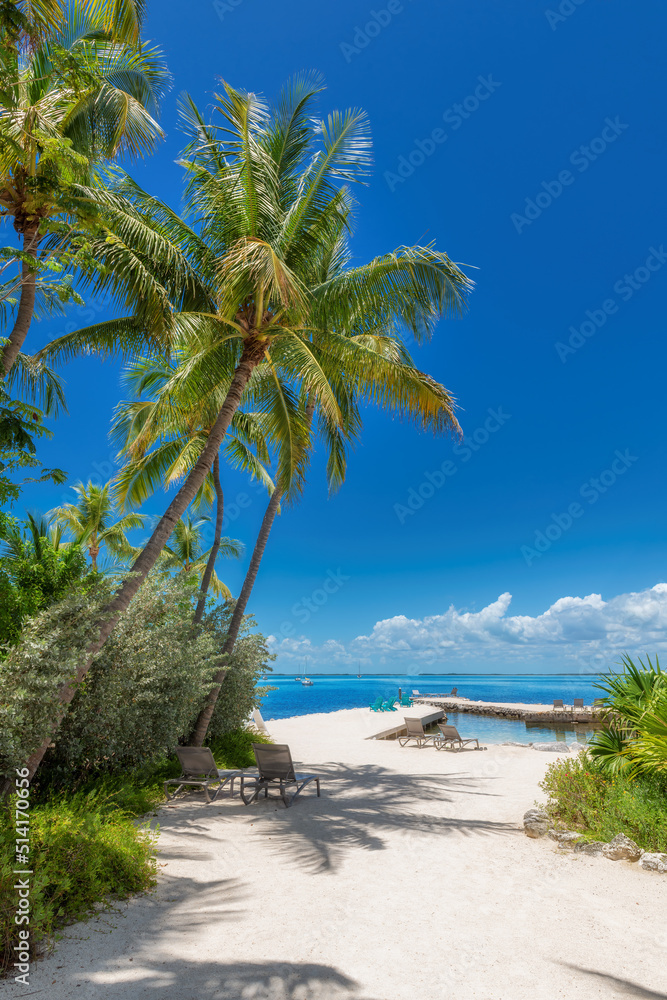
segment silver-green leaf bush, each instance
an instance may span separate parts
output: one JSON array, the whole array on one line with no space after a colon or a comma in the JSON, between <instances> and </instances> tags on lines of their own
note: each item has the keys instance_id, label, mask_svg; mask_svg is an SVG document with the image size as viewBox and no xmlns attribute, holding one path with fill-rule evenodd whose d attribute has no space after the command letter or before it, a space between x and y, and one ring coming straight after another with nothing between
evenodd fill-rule
<instances>
[{"instance_id":1,"label":"silver-green leaf bush","mask_svg":"<svg viewBox=\"0 0 667 1000\"><path fill-rule=\"evenodd\" d=\"M41 774L66 783L94 772L124 770L162 759L180 742L186 742L221 661L220 654L232 608L225 606L210 611L199 628L191 625L197 594L197 581L180 573L176 578L157 573L150 578L122 616L73 701L58 731L56 746L46 755ZM107 591L105 583L84 598L76 594L31 620L18 644L0 665L0 730L0 762L5 772L20 763L47 733L55 709L58 689L72 671L94 632ZM231 660L210 735L219 735L243 724L263 693L255 684L267 668L269 656L264 637L251 630L255 623L246 618L244 633Z\"/></svg>"}]
</instances>

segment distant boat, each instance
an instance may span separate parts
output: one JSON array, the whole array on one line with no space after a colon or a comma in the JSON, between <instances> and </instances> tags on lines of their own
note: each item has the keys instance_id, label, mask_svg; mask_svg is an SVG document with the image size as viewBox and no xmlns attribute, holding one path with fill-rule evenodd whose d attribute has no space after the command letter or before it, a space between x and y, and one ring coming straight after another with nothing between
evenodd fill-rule
<instances>
[{"instance_id":1,"label":"distant boat","mask_svg":"<svg viewBox=\"0 0 667 1000\"><path fill-rule=\"evenodd\" d=\"M313 683L311 679L307 677L304 677L301 682L303 686L313 686Z\"/></svg>"},{"instance_id":2,"label":"distant boat","mask_svg":"<svg viewBox=\"0 0 667 1000\"><path fill-rule=\"evenodd\" d=\"M294 678L296 682L302 682L302 678L301 676L297 676Z\"/></svg>"}]
</instances>

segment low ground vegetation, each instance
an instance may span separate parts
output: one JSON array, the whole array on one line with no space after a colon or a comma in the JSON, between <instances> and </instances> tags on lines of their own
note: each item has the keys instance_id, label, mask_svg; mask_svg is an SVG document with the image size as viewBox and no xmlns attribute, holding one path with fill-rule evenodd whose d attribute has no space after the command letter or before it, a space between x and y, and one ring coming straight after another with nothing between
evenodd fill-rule
<instances>
[{"instance_id":1,"label":"low ground vegetation","mask_svg":"<svg viewBox=\"0 0 667 1000\"><path fill-rule=\"evenodd\" d=\"M608 842L619 832L623 832L647 852L667 852L667 776L605 774L586 753L574 759L563 758L549 765L541 787L548 795L547 811L556 828L581 831L588 839Z\"/></svg>"}]
</instances>

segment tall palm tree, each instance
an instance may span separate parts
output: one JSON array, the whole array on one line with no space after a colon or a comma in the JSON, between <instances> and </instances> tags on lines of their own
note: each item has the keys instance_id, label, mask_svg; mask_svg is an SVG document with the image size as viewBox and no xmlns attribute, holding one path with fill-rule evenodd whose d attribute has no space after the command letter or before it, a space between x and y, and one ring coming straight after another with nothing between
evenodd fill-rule
<instances>
[{"instance_id":1,"label":"tall palm tree","mask_svg":"<svg viewBox=\"0 0 667 1000\"><path fill-rule=\"evenodd\" d=\"M19 293L15 322L3 351L2 378L10 371L25 340L34 314L40 272L54 255L62 261L70 246L73 226L91 215L72 199L72 183L90 178L95 166L113 159L119 152L133 157L151 151L163 134L155 116L169 78L159 51L141 45L139 34L144 4L139 0L41 0L19 4L16 18L0 18L0 45L3 54L0 87L0 207L23 241L12 259L20 271L2 294Z\"/></svg>"},{"instance_id":2,"label":"tall palm tree","mask_svg":"<svg viewBox=\"0 0 667 1000\"><path fill-rule=\"evenodd\" d=\"M131 513L119 516L114 492L115 488L113 482L100 485L90 481L85 485L81 482L72 487L78 498L76 503L63 505L50 511L48 516L53 519L55 524L68 531L77 545L87 548L93 570L97 572L100 552L103 546L114 556L127 559L136 552L126 536L129 531L142 527L146 520L145 516L137 513Z\"/></svg>"},{"instance_id":3,"label":"tall palm tree","mask_svg":"<svg viewBox=\"0 0 667 1000\"><path fill-rule=\"evenodd\" d=\"M227 386L216 387L216 391L192 401L190 394L183 402L181 373L191 360L192 351L187 344L179 344L168 358L152 355L132 361L126 368L124 380L136 396L147 394L148 398L122 402L117 408L111 433L121 446L120 456L127 460L117 477L118 494L124 505L138 506L160 486L169 489L189 472L204 448L208 434L220 408ZM236 411L223 452L227 462L261 482L271 491L274 484L264 468L269 459L267 434L271 433L271 425L261 414ZM214 578L214 567L220 552L224 514L224 496L220 475L220 457L217 453L210 471L195 499L195 506L216 504L214 538L202 576L200 593L194 617L195 622L201 621L209 588Z\"/></svg>"},{"instance_id":4,"label":"tall palm tree","mask_svg":"<svg viewBox=\"0 0 667 1000\"><path fill-rule=\"evenodd\" d=\"M227 87L216 103L223 125L209 127L190 100L183 108L192 137L184 163L189 179L186 193L190 214L199 220L197 228L187 226L170 210L128 183L118 192L89 191L101 215L107 214L114 258L141 259L134 288L143 300L161 300L155 270L167 281L178 304L198 294L211 305L174 314L173 327L200 339L207 363L189 374L192 394L204 391L233 365L233 377L202 452L108 607L96 641L70 684L60 692L61 716L97 653L159 557L176 524L200 489L257 369L280 388L285 445L281 450L287 467L303 460L303 448L289 448L290 414L299 412L303 386L332 425L342 419L335 387L343 371L361 399L392 403L399 410L418 397L433 426L449 427L452 412L436 382L417 370L396 377L395 365L363 342L377 330L427 340L442 314L462 311L470 282L457 265L432 247L402 247L359 266L347 265L331 281L312 281L311 258L338 241L341 225L348 225L352 214L348 184L365 179L372 163L367 118L361 110L331 113L325 121L313 122L311 105L322 81L304 76L290 83L273 110L259 97ZM55 342L44 356L70 355L93 344L102 354L136 342L141 324L135 314L89 328ZM26 764L33 774L48 745L46 738ZM223 646L226 654L234 648L233 637Z\"/></svg>"},{"instance_id":5,"label":"tall palm tree","mask_svg":"<svg viewBox=\"0 0 667 1000\"><path fill-rule=\"evenodd\" d=\"M203 517L195 521L187 515L180 519L173 534L161 555L161 565L166 569L177 569L187 573L193 572L202 578L208 566L211 550L204 551L203 542L203 530L209 521L209 517ZM219 539L215 557L232 558L240 558L243 552L243 545L238 540L224 537ZM209 585L214 594L229 600L232 596L230 590L218 577L213 566L210 576Z\"/></svg>"}]
</instances>

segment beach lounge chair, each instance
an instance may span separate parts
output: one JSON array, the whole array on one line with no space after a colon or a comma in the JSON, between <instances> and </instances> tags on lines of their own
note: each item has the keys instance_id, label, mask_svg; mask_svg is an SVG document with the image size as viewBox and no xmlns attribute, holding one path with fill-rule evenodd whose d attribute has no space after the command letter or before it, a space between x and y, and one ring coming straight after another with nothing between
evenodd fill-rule
<instances>
[{"instance_id":1,"label":"beach lounge chair","mask_svg":"<svg viewBox=\"0 0 667 1000\"><path fill-rule=\"evenodd\" d=\"M434 744L437 736L425 733L421 719L405 717L406 729L406 734L398 737L398 741L401 746L407 745L413 739L418 747Z\"/></svg>"},{"instance_id":2,"label":"beach lounge chair","mask_svg":"<svg viewBox=\"0 0 667 1000\"><path fill-rule=\"evenodd\" d=\"M470 744L475 744L475 749L480 750L487 749L484 747L480 747L478 739L474 738L462 739L456 727L451 725L438 724L441 736L435 742L436 749L450 749L458 751Z\"/></svg>"},{"instance_id":3,"label":"beach lounge chair","mask_svg":"<svg viewBox=\"0 0 667 1000\"><path fill-rule=\"evenodd\" d=\"M606 700L603 698L595 698L594 700L593 707L598 708L602 707L606 704Z\"/></svg>"},{"instance_id":4,"label":"beach lounge chair","mask_svg":"<svg viewBox=\"0 0 667 1000\"><path fill-rule=\"evenodd\" d=\"M457 697L457 693L458 691L457 687L453 687L450 693L450 697Z\"/></svg>"},{"instance_id":5,"label":"beach lounge chair","mask_svg":"<svg viewBox=\"0 0 667 1000\"><path fill-rule=\"evenodd\" d=\"M203 786L207 804L215 800L228 782L230 783L230 797L234 793L234 780L241 777L244 772L240 770L222 770L218 769L211 750L207 747L178 747L175 751L181 765L182 772L179 778L171 779L164 782L164 790L167 800L172 800L184 786ZM212 801L209 795L209 789L216 784L218 785ZM168 786L178 785L173 794L169 795Z\"/></svg>"},{"instance_id":6,"label":"beach lounge chair","mask_svg":"<svg viewBox=\"0 0 667 1000\"><path fill-rule=\"evenodd\" d=\"M370 704L370 710L377 712L382 710L383 701L383 697L379 696L371 706Z\"/></svg>"},{"instance_id":7,"label":"beach lounge chair","mask_svg":"<svg viewBox=\"0 0 667 1000\"><path fill-rule=\"evenodd\" d=\"M553 704L553 709L556 710L563 710L564 708L564 704L562 699L554 699Z\"/></svg>"},{"instance_id":8,"label":"beach lounge chair","mask_svg":"<svg viewBox=\"0 0 667 1000\"><path fill-rule=\"evenodd\" d=\"M393 698L394 699L389 699L384 702L381 709L383 711L397 711L396 706L395 708L397 699Z\"/></svg>"},{"instance_id":9,"label":"beach lounge chair","mask_svg":"<svg viewBox=\"0 0 667 1000\"><path fill-rule=\"evenodd\" d=\"M315 781L317 789L317 796L320 797L320 779L317 775L295 773L289 746L278 744L252 744L258 768L258 776L245 774L241 779L241 796L246 806L258 799L263 790L267 798L270 787L277 787L284 803L287 808L308 783ZM246 784L254 785L254 791L248 797L245 792ZM290 795L287 789L295 785L295 791Z\"/></svg>"},{"instance_id":10,"label":"beach lounge chair","mask_svg":"<svg viewBox=\"0 0 667 1000\"><path fill-rule=\"evenodd\" d=\"M584 698L573 698L573 711L578 709L583 710L584 708Z\"/></svg>"},{"instance_id":11,"label":"beach lounge chair","mask_svg":"<svg viewBox=\"0 0 667 1000\"><path fill-rule=\"evenodd\" d=\"M415 697L420 697L420 693L418 690L414 689L412 691L412 696Z\"/></svg>"}]
</instances>

